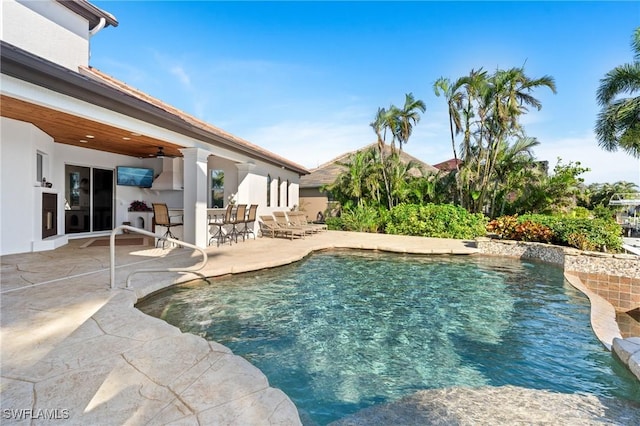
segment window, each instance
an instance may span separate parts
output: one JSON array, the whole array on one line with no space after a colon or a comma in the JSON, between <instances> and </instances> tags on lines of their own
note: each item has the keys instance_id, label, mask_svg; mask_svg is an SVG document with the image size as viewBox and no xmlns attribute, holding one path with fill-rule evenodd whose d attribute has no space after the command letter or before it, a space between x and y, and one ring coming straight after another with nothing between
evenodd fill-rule
<instances>
[{"instance_id":1,"label":"window","mask_svg":"<svg viewBox=\"0 0 640 426\"><path fill-rule=\"evenodd\" d=\"M271 193L272 179L269 173L267 176L267 192L266 196L267 200L267 207L271 206Z\"/></svg>"},{"instance_id":2,"label":"window","mask_svg":"<svg viewBox=\"0 0 640 426\"><path fill-rule=\"evenodd\" d=\"M40 151L36 151L36 182L43 184L43 179L49 180L48 171L48 155Z\"/></svg>"},{"instance_id":3,"label":"window","mask_svg":"<svg viewBox=\"0 0 640 426\"><path fill-rule=\"evenodd\" d=\"M277 206L280 207L281 205L281 194L282 182L280 177L278 177L278 179L277 184L278 182L277 189Z\"/></svg>"},{"instance_id":4,"label":"window","mask_svg":"<svg viewBox=\"0 0 640 426\"><path fill-rule=\"evenodd\" d=\"M211 208L224 208L224 170L211 170Z\"/></svg>"}]
</instances>

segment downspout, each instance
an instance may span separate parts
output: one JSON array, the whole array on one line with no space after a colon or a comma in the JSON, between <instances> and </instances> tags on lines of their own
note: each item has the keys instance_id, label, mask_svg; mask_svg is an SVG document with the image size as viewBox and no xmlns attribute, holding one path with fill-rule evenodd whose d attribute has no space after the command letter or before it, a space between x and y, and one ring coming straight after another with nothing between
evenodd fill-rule
<instances>
[{"instance_id":1,"label":"downspout","mask_svg":"<svg viewBox=\"0 0 640 426\"><path fill-rule=\"evenodd\" d=\"M99 22L96 26L89 30L89 36L91 37L95 36L98 32L104 28L106 24L106 19L103 17L101 17Z\"/></svg>"}]
</instances>

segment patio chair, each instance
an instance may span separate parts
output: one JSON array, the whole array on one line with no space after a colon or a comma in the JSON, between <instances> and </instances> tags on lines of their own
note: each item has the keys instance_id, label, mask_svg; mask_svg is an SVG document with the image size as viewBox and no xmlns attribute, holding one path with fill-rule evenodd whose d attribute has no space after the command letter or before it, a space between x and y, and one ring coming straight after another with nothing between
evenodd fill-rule
<instances>
[{"instance_id":1,"label":"patio chair","mask_svg":"<svg viewBox=\"0 0 640 426\"><path fill-rule=\"evenodd\" d=\"M166 232L160 237L158 239L156 243L157 248L162 240L163 249L165 249L166 238L179 239L172 233L172 228L179 226L183 226L183 222L172 222L171 219L173 217L181 217L178 215L174 216L170 216L168 208L165 203L152 203L152 207L154 214L155 225L159 226L166 227Z\"/></svg>"},{"instance_id":2,"label":"patio chair","mask_svg":"<svg viewBox=\"0 0 640 426\"><path fill-rule=\"evenodd\" d=\"M231 246L231 238L230 234L224 231L224 226L232 224L233 205L229 204L226 209L224 216L221 221L214 218L209 217L209 227L210 231L211 236L209 240L209 246L215 238L218 247L222 241L223 245L228 238ZM216 227L218 229L213 233L211 233Z\"/></svg>"},{"instance_id":3,"label":"patio chair","mask_svg":"<svg viewBox=\"0 0 640 426\"><path fill-rule=\"evenodd\" d=\"M256 219L256 215L258 206L257 204L253 204L249 206L248 214L243 222L243 226L240 230L240 232L243 236L243 241L246 235L247 239L249 234L253 234L255 240L256 236L253 230Z\"/></svg>"},{"instance_id":4,"label":"patio chair","mask_svg":"<svg viewBox=\"0 0 640 426\"><path fill-rule=\"evenodd\" d=\"M270 236L272 239L278 236L282 236L289 237L292 241L295 236L297 236L304 238L305 232L299 229L294 228L282 227L277 223L273 216L269 215L261 215L259 224L262 237L263 236Z\"/></svg>"},{"instance_id":5,"label":"patio chair","mask_svg":"<svg viewBox=\"0 0 640 426\"><path fill-rule=\"evenodd\" d=\"M239 204L236 209L235 214L233 214L230 224L232 225L232 229L230 230L229 234L231 238L235 238L236 244L238 240L238 235L242 234L243 241L245 238L238 228L238 224L239 225L245 222L246 218L246 212L247 204Z\"/></svg>"},{"instance_id":6,"label":"patio chair","mask_svg":"<svg viewBox=\"0 0 640 426\"><path fill-rule=\"evenodd\" d=\"M293 211L288 213L288 215L292 223L297 226L310 229L317 233L321 231L327 230L327 226L325 224L321 224L309 223L306 218L306 215L301 211Z\"/></svg>"},{"instance_id":7,"label":"patio chair","mask_svg":"<svg viewBox=\"0 0 640 426\"><path fill-rule=\"evenodd\" d=\"M283 228L290 229L296 229L300 231L304 234L312 234L315 232L309 228L305 228L303 227L297 226L290 222L287 216L285 211L274 211L273 214L278 225Z\"/></svg>"}]
</instances>

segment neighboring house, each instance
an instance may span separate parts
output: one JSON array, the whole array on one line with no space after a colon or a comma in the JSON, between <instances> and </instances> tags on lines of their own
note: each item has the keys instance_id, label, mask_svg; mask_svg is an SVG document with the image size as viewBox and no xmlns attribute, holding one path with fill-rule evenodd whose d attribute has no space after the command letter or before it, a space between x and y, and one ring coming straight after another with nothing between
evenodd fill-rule
<instances>
[{"instance_id":1,"label":"neighboring house","mask_svg":"<svg viewBox=\"0 0 640 426\"><path fill-rule=\"evenodd\" d=\"M449 160L436 164L433 165L433 167L443 172L449 172L458 169L461 164L462 164L462 160L458 159L449 159Z\"/></svg>"},{"instance_id":2,"label":"neighboring house","mask_svg":"<svg viewBox=\"0 0 640 426\"><path fill-rule=\"evenodd\" d=\"M333 183L336 179L346 168L337 163L347 163L352 155L358 152L366 150L376 146L375 142L358 150L349 152L341 155L328 162L323 164L316 168L311 170L309 174L300 178L300 209L306 212L308 220L316 220L319 212L323 215L330 214L334 207L331 195L325 191L322 191L322 187ZM409 170L414 174L417 175L439 172L436 168L402 151L400 154L401 161L406 164L412 162L418 164L422 168L422 172L416 169ZM390 147L386 144L385 149L386 156L390 154Z\"/></svg>"},{"instance_id":3,"label":"neighboring house","mask_svg":"<svg viewBox=\"0 0 640 426\"><path fill-rule=\"evenodd\" d=\"M53 249L67 243L69 238L108 234L115 227L136 217L127 211L132 201L162 202L184 211L183 239L204 248L208 241L207 207L213 207L213 194L216 190L226 203L232 196L237 203L259 204L259 215L299 204L299 176L309 173L305 168L189 115L96 70L88 65L90 38L104 28L118 26L115 17L83 0L61 1L28 1L2 0L2 20L0 100L0 255ZM123 175L124 171L149 173L153 183L130 179ZM213 178L223 176L225 182L212 187Z\"/></svg>"}]
</instances>

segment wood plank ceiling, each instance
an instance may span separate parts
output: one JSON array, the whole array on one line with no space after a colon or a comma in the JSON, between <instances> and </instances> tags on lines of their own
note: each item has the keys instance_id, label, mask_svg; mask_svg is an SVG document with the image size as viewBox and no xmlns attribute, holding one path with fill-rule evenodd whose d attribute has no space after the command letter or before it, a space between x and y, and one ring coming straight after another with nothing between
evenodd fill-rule
<instances>
[{"instance_id":1,"label":"wood plank ceiling","mask_svg":"<svg viewBox=\"0 0 640 426\"><path fill-rule=\"evenodd\" d=\"M3 95L0 98L0 111L2 116L21 121L32 123L53 138L55 142L85 148L142 158L153 157L161 146L166 156L182 156L179 150L180 146L168 142L129 131L70 114Z\"/></svg>"}]
</instances>

